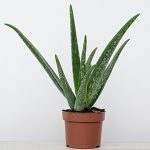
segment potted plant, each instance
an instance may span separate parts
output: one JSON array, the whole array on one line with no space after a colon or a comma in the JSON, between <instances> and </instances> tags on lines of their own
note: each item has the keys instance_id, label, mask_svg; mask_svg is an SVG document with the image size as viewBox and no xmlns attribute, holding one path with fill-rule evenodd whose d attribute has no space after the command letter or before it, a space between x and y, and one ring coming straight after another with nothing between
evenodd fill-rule
<instances>
[{"instance_id":1,"label":"potted plant","mask_svg":"<svg viewBox=\"0 0 150 150\"><path fill-rule=\"evenodd\" d=\"M108 44L102 53L97 61L94 65L91 63L94 55L97 48L94 49L86 60L87 39L85 35L84 40L83 47L81 56L80 58L79 52L74 17L72 7L70 4L70 20L71 42L72 65L75 94L72 90L67 80L60 62L56 54L55 57L59 76L57 75L48 63L40 53L33 45L23 34L23 33L14 26L9 24L5 24L17 32L17 33L43 67L58 89L67 100L70 107L70 109L62 111L63 117L65 121L66 141L66 146L76 148L92 148L99 147L101 142L101 138L102 122L105 117L105 109L100 109L93 107L104 87L121 52L129 40L129 39L124 42L120 47L115 54L111 60L111 57L119 42L125 33L131 25L136 19L140 15L138 14L133 17L128 21L126 23L117 33Z\"/></svg>"}]
</instances>

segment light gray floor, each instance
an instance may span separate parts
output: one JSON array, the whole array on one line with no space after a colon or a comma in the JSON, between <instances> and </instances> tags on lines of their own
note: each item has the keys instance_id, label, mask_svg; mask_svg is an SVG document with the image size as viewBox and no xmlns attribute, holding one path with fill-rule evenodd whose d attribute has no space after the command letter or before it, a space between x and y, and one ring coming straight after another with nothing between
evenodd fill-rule
<instances>
[{"instance_id":1,"label":"light gray floor","mask_svg":"<svg viewBox=\"0 0 150 150\"><path fill-rule=\"evenodd\" d=\"M71 148L67 148L63 145L65 144L56 143L44 142L11 142L7 141L9 142L0 142L0 150L72 150ZM150 150L150 143L102 143L102 147L100 148L94 149L97 150Z\"/></svg>"}]
</instances>

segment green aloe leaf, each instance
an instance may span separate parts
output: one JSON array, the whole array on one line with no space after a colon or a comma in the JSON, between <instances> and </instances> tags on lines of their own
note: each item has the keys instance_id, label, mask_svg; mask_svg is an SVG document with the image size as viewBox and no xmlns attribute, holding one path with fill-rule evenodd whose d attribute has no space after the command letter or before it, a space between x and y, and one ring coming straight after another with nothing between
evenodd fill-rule
<instances>
[{"instance_id":1,"label":"green aloe leaf","mask_svg":"<svg viewBox=\"0 0 150 150\"><path fill-rule=\"evenodd\" d=\"M68 82L63 71L62 67L58 58L56 54L55 57L55 58L57 66L60 79L61 84L66 98L67 98L69 105L72 110L74 109L75 100L76 98L70 87Z\"/></svg>"},{"instance_id":2,"label":"green aloe leaf","mask_svg":"<svg viewBox=\"0 0 150 150\"><path fill-rule=\"evenodd\" d=\"M88 71L91 66L91 63L95 53L97 49L96 47L91 53L89 56L85 65L85 67L86 73Z\"/></svg>"},{"instance_id":3,"label":"green aloe leaf","mask_svg":"<svg viewBox=\"0 0 150 150\"><path fill-rule=\"evenodd\" d=\"M7 26L11 28L16 31L16 32L20 37L26 45L31 51L33 54L37 59L43 67L48 74L49 76L52 80L56 86L64 96L64 93L59 80L58 76L56 74L44 58L40 53L34 46L23 34L22 32L15 27L14 26L9 24L4 24Z\"/></svg>"},{"instance_id":4,"label":"green aloe leaf","mask_svg":"<svg viewBox=\"0 0 150 150\"><path fill-rule=\"evenodd\" d=\"M88 108L91 108L94 104L101 93L111 73L116 62L117 61L120 54L127 43L128 43L129 39L125 41L118 50L109 64L106 69L102 76L97 83L97 87L96 85L95 90L92 94L88 99Z\"/></svg>"},{"instance_id":5,"label":"green aloe leaf","mask_svg":"<svg viewBox=\"0 0 150 150\"><path fill-rule=\"evenodd\" d=\"M80 71L79 76L80 74L79 79L79 87L80 85L80 84L86 72L85 73L85 69L86 55L87 42L87 38L85 34L84 40L82 52L80 66Z\"/></svg>"},{"instance_id":6,"label":"green aloe leaf","mask_svg":"<svg viewBox=\"0 0 150 150\"><path fill-rule=\"evenodd\" d=\"M81 82L81 83L78 93L76 97L76 99L74 107L75 112L76 111L82 111L86 109L87 107L87 89L88 81L90 77L91 73L95 66L94 64L88 71L85 75L82 81Z\"/></svg>"},{"instance_id":7,"label":"green aloe leaf","mask_svg":"<svg viewBox=\"0 0 150 150\"><path fill-rule=\"evenodd\" d=\"M72 6L70 4L70 23L71 39L71 47L72 57L72 61L73 77L74 81L75 93L77 94L79 86L79 79L80 63L80 58L79 54L78 45L76 31L74 17Z\"/></svg>"},{"instance_id":8,"label":"green aloe leaf","mask_svg":"<svg viewBox=\"0 0 150 150\"><path fill-rule=\"evenodd\" d=\"M113 53L119 42L125 33L131 25L136 19L139 15L138 13L137 15L136 15L129 20L118 32L108 44L104 50L102 54L99 58L96 64L96 66L92 73L89 83L88 88L88 97L94 92L95 88L95 84L97 84L97 82L101 77L111 57Z\"/></svg>"}]
</instances>

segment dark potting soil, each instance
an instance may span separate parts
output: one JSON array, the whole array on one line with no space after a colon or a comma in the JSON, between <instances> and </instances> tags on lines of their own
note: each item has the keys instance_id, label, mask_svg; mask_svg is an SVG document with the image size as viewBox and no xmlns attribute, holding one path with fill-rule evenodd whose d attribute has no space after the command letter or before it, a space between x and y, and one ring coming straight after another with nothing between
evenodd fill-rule
<instances>
[{"instance_id":1,"label":"dark potting soil","mask_svg":"<svg viewBox=\"0 0 150 150\"><path fill-rule=\"evenodd\" d=\"M93 113L91 112L105 112L105 109L101 109L94 107L93 107L89 110L90 109L86 109L80 113L85 113L89 112ZM73 112L77 112L79 111L75 111L70 109L67 109L62 111Z\"/></svg>"}]
</instances>

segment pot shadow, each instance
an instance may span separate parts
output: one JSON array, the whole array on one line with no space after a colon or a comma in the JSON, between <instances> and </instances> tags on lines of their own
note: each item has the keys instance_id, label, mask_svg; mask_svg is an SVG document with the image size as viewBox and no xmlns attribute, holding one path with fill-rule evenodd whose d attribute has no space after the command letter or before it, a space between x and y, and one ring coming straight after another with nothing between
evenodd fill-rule
<instances>
[{"instance_id":1,"label":"pot shadow","mask_svg":"<svg viewBox=\"0 0 150 150\"><path fill-rule=\"evenodd\" d=\"M99 148L95 148L91 149L84 149L87 150L105 150L107 149ZM77 149L66 147L66 150L84 150L82 149Z\"/></svg>"}]
</instances>

